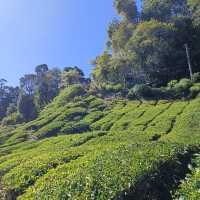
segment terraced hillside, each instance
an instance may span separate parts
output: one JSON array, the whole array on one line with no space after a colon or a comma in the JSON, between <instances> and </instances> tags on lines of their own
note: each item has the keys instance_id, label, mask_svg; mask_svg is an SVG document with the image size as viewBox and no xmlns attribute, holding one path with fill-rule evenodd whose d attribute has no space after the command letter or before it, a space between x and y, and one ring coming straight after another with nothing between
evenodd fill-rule
<instances>
[{"instance_id":1,"label":"terraced hillside","mask_svg":"<svg viewBox=\"0 0 200 200\"><path fill-rule=\"evenodd\" d=\"M200 122L200 97L190 101L168 101L164 100L143 102L123 100L104 100L88 94L79 86L74 86L62 92L51 104L44 109L35 121L15 127L1 127L0 132L0 174L1 178L0 189L0 199L7 199L41 200L50 199L88 200L131 199L142 200L160 199L164 200L175 199L200 199L199 186L199 166Z\"/></svg>"}]
</instances>

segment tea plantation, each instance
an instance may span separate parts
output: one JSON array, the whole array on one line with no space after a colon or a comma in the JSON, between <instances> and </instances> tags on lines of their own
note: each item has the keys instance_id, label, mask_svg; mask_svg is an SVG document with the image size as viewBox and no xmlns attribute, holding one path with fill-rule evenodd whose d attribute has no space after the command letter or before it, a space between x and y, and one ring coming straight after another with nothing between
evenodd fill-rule
<instances>
[{"instance_id":1,"label":"tea plantation","mask_svg":"<svg viewBox=\"0 0 200 200\"><path fill-rule=\"evenodd\" d=\"M188 101L169 101L165 100L153 101L135 101L108 99L103 99L84 93L80 96L77 96L78 85L65 90L57 97L42 111L37 119L31 122L16 126L5 126L0 128L0 199L39 200L122 200L151 200L156 199L165 200L173 199L196 200L200 199L200 102L200 98Z\"/></svg>"}]
</instances>

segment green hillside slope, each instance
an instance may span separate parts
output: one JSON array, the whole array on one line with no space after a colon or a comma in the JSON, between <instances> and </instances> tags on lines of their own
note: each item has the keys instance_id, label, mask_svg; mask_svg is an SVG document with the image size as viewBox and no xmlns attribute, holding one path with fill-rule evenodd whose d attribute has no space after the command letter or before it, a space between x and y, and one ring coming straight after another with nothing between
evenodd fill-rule
<instances>
[{"instance_id":1,"label":"green hillside slope","mask_svg":"<svg viewBox=\"0 0 200 200\"><path fill-rule=\"evenodd\" d=\"M199 185L196 179L199 175L199 170L200 118L200 97L190 101L152 101L144 102L112 99L104 100L88 94L78 85L65 90L51 103L42 111L36 120L16 127L1 127L0 132L0 199L22 199L26 200L39 199L43 200L48 199L97 200L120 199L169 199L183 197L188 200L186 190L192 189L191 199L200 199ZM184 181L187 173L192 173L190 178Z\"/></svg>"}]
</instances>

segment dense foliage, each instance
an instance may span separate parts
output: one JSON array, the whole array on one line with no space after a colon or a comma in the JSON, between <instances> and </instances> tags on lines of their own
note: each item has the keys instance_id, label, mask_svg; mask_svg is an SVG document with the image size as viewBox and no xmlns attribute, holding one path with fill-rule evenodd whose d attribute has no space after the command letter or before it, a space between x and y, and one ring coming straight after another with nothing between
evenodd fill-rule
<instances>
[{"instance_id":1,"label":"dense foliage","mask_svg":"<svg viewBox=\"0 0 200 200\"><path fill-rule=\"evenodd\" d=\"M137 9L135 0L115 0L114 4L117 11L122 16L121 20L113 20L108 29L108 34L109 38L108 43L108 50L101 55L97 57L94 63L96 68L93 71L93 77L96 82L97 86L101 88L103 83L112 84L121 84L124 88L131 87L135 84L141 83L148 83L152 85L165 85L171 80L185 78L189 77L188 65L184 45L187 44L190 49L190 54L193 71L198 73L200 64L200 53L199 49L200 41L199 11L199 1L188 0L143 0L143 4L141 12Z\"/></svg>"}]
</instances>

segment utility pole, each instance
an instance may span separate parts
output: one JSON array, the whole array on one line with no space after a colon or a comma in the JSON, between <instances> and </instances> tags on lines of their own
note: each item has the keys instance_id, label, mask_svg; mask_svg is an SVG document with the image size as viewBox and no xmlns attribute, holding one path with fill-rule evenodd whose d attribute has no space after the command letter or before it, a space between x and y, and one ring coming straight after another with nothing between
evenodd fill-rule
<instances>
[{"instance_id":1,"label":"utility pole","mask_svg":"<svg viewBox=\"0 0 200 200\"><path fill-rule=\"evenodd\" d=\"M185 46L187 59L189 69L190 75L191 81L193 77L192 66L190 56L188 44L187 43L183 46Z\"/></svg>"}]
</instances>

